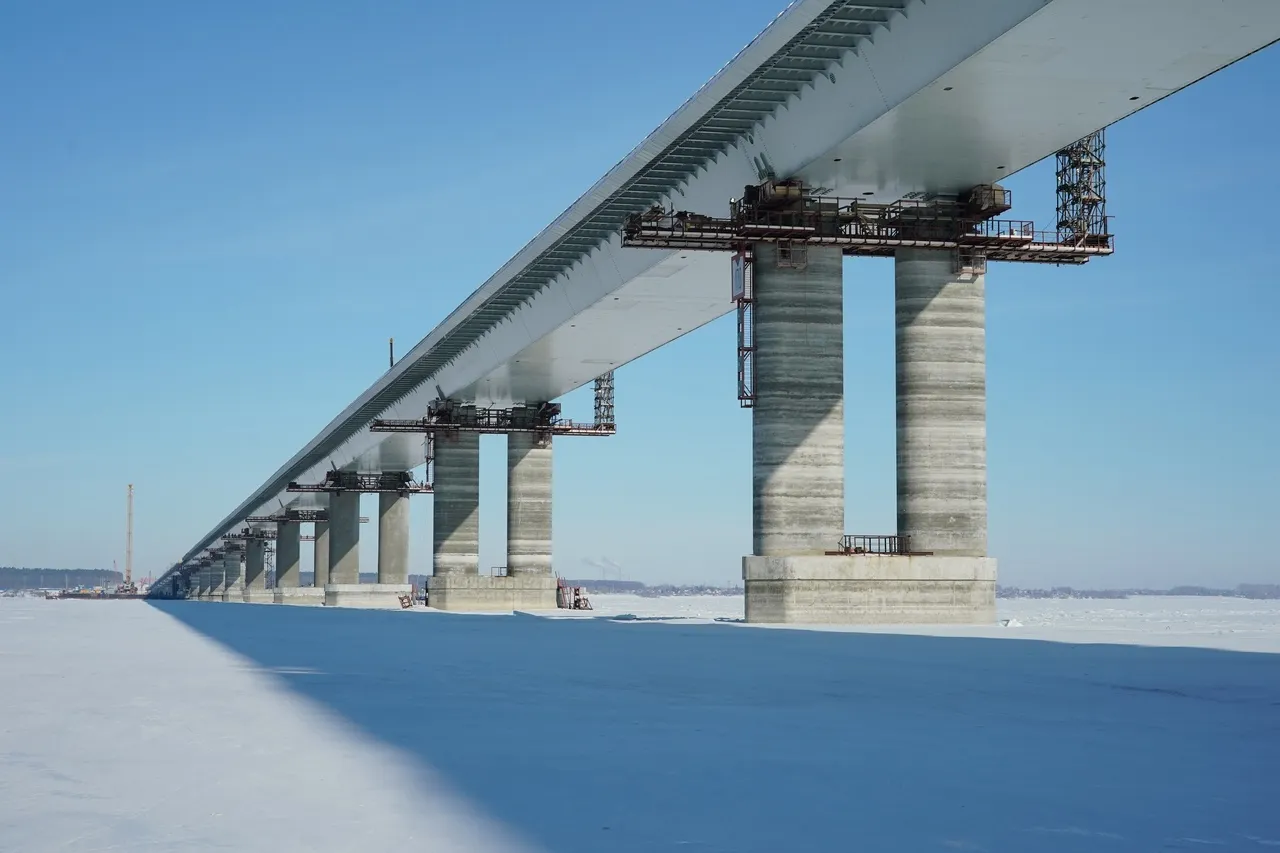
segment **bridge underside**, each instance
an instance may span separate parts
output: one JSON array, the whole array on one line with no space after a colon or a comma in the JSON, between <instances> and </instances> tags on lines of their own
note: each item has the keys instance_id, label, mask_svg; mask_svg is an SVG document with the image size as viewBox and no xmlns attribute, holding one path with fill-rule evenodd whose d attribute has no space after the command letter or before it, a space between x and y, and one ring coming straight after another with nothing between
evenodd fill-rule
<instances>
[{"instance_id":1,"label":"bridge underside","mask_svg":"<svg viewBox=\"0 0 1280 853\"><path fill-rule=\"evenodd\" d=\"M842 196L887 203L920 192L952 192L997 181L1269 44L1280 32L1280 4L1270 0L1163 0L1159 3L1116 3L1112 0L1008 0L980 6L958 0L913 1L867 39L740 137L737 144L704 165L662 201L672 207L718 214L766 169ZM521 304L468 348L375 417L419 419L438 395L496 406L554 399L733 310L729 295L730 261L728 254L624 248L616 234ZM310 467L289 471L291 479L317 481L331 465L364 472L412 469L425 459L422 436L371 433L365 427L334 446ZM281 504L323 506L323 498L264 488L245 505L249 515L273 511ZM810 0L801 10L826 4Z\"/></svg>"}]
</instances>

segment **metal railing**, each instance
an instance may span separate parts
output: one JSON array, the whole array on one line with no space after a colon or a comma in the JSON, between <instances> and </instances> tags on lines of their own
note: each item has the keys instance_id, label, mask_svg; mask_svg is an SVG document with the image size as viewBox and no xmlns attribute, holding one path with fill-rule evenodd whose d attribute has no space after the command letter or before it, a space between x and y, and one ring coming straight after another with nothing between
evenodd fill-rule
<instances>
[{"instance_id":1,"label":"metal railing","mask_svg":"<svg viewBox=\"0 0 1280 853\"><path fill-rule=\"evenodd\" d=\"M910 537L895 535L846 535L841 538L840 550L835 553L852 555L857 554L903 555L910 554Z\"/></svg>"}]
</instances>

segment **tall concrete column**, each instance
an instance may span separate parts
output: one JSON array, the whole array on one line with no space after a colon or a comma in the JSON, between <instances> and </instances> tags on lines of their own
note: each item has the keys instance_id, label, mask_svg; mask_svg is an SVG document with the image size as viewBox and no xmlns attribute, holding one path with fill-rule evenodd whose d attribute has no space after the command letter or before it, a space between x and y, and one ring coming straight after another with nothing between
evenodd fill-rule
<instances>
[{"instance_id":1,"label":"tall concrete column","mask_svg":"<svg viewBox=\"0 0 1280 853\"><path fill-rule=\"evenodd\" d=\"M552 571L552 437L548 434L512 433L507 435L507 566L510 575L550 575Z\"/></svg>"},{"instance_id":2,"label":"tall concrete column","mask_svg":"<svg viewBox=\"0 0 1280 853\"><path fill-rule=\"evenodd\" d=\"M439 434L434 444L433 547L433 573L437 576L460 574L475 575L479 573L478 539L479 527L479 433L463 431L452 435Z\"/></svg>"},{"instance_id":3,"label":"tall concrete column","mask_svg":"<svg viewBox=\"0 0 1280 853\"><path fill-rule=\"evenodd\" d=\"M226 571L225 562L225 555L221 555L213 558L210 568L210 583L208 593L209 597L217 600L221 600L225 589Z\"/></svg>"},{"instance_id":4,"label":"tall concrete column","mask_svg":"<svg viewBox=\"0 0 1280 853\"><path fill-rule=\"evenodd\" d=\"M224 556L223 560L224 580L222 588L222 597L224 601L243 602L244 587L241 569L242 552L238 550L228 550Z\"/></svg>"},{"instance_id":5,"label":"tall concrete column","mask_svg":"<svg viewBox=\"0 0 1280 853\"><path fill-rule=\"evenodd\" d=\"M381 492L379 496L379 522L377 584L408 584L409 538L409 497L407 493Z\"/></svg>"},{"instance_id":6,"label":"tall concrete column","mask_svg":"<svg viewBox=\"0 0 1280 853\"><path fill-rule=\"evenodd\" d=\"M243 599L247 602L265 602L271 600L266 584L266 573L265 562L266 542L260 539L248 540L246 547L244 588Z\"/></svg>"},{"instance_id":7,"label":"tall concrete column","mask_svg":"<svg viewBox=\"0 0 1280 853\"><path fill-rule=\"evenodd\" d=\"M207 566L201 566L196 571L196 594L198 598L207 598L211 582L211 569Z\"/></svg>"},{"instance_id":8,"label":"tall concrete column","mask_svg":"<svg viewBox=\"0 0 1280 853\"><path fill-rule=\"evenodd\" d=\"M300 584L300 524L296 521L283 521L277 523L276 556L276 581L275 585L277 589L291 589L298 588Z\"/></svg>"},{"instance_id":9,"label":"tall concrete column","mask_svg":"<svg viewBox=\"0 0 1280 853\"><path fill-rule=\"evenodd\" d=\"M329 508L329 572L328 585L354 585L359 583L360 568L359 563L359 504L360 494L356 492L335 492L330 495Z\"/></svg>"},{"instance_id":10,"label":"tall concrete column","mask_svg":"<svg viewBox=\"0 0 1280 853\"><path fill-rule=\"evenodd\" d=\"M329 560L330 556L329 539L329 522L314 522L314 567L313 586L322 589L329 581Z\"/></svg>"},{"instance_id":11,"label":"tall concrete column","mask_svg":"<svg viewBox=\"0 0 1280 853\"><path fill-rule=\"evenodd\" d=\"M778 246L758 243L754 248L755 327L753 437L753 554L763 557L819 554L836 548L844 532L842 254L839 248L808 246L803 264L779 266Z\"/></svg>"},{"instance_id":12,"label":"tall concrete column","mask_svg":"<svg viewBox=\"0 0 1280 853\"><path fill-rule=\"evenodd\" d=\"M905 249L895 253L895 311L897 375L897 500L898 534L911 536L911 549L943 555L986 556L987 520L985 388L985 309L984 276L955 274L949 251Z\"/></svg>"}]
</instances>

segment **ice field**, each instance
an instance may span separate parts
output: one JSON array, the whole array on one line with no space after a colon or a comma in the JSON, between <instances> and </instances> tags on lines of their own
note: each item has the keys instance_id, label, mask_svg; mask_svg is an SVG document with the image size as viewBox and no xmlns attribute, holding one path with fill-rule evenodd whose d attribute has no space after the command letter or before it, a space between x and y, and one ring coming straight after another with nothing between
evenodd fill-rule
<instances>
[{"instance_id":1,"label":"ice field","mask_svg":"<svg viewBox=\"0 0 1280 853\"><path fill-rule=\"evenodd\" d=\"M938 850L992 851L1276 850L1280 839L1280 604L1230 599L1001 602L1009 626L924 632L764 629L740 624L741 599L598 596L590 617L472 616L198 603L86 602L0 599L0 851L20 851L614 851Z\"/></svg>"}]
</instances>

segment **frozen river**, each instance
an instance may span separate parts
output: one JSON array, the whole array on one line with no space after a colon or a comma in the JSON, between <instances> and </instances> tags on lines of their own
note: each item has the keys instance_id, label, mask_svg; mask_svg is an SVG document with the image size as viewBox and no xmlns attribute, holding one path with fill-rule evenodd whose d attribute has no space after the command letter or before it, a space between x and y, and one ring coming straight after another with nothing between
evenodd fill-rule
<instances>
[{"instance_id":1,"label":"frozen river","mask_svg":"<svg viewBox=\"0 0 1280 853\"><path fill-rule=\"evenodd\" d=\"M1280 606L1227 599L1001 602L1007 626L923 632L770 630L741 625L741 599L597 596L589 617L471 616L190 603L0 601L0 851L627 851L933 850L994 851L1277 850L1280 835Z\"/></svg>"}]
</instances>

